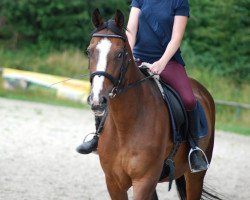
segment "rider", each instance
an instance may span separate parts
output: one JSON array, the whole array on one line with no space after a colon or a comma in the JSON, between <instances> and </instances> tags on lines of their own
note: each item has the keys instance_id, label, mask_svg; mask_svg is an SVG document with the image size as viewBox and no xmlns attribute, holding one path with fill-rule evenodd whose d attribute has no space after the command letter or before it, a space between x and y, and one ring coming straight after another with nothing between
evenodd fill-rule
<instances>
[{"instance_id":1,"label":"rider","mask_svg":"<svg viewBox=\"0 0 250 200\"><path fill-rule=\"evenodd\" d=\"M195 113L196 101L187 75L184 67L185 65L179 48L184 34L189 14L189 7L188 0L170 0L166 1L146 0L132 0L128 24L126 32L130 46L133 51L134 57L139 60L139 63L144 62L152 63L150 69L152 73L159 74L164 81L178 92L184 104L184 106L187 112L189 125L189 136L193 142L196 137L194 131L197 120L197 116ZM190 161L194 172L202 171L207 169L208 165L203 156L199 148L195 145L196 150L190 155ZM88 154L97 148L98 142L98 137L96 133L93 139L87 142L84 141L77 149L78 152L84 154ZM100 122L100 118L96 117L96 127L97 129Z\"/></svg>"}]
</instances>

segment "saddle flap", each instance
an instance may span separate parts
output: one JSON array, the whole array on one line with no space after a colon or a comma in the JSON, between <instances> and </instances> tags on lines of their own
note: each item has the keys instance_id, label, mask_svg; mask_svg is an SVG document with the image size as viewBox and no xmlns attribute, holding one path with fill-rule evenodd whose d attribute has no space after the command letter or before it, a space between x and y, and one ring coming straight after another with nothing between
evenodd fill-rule
<instances>
[{"instance_id":1,"label":"saddle flap","mask_svg":"<svg viewBox=\"0 0 250 200\"><path fill-rule=\"evenodd\" d=\"M186 112L180 97L179 97L178 93L174 91L171 87L161 80L159 75L155 75L153 78L159 89L168 108L171 120L172 130L173 142L182 142L186 137L187 130L188 126L187 121L187 117ZM153 74L149 71L151 64L143 62L141 66L139 68L144 75L149 76Z\"/></svg>"}]
</instances>

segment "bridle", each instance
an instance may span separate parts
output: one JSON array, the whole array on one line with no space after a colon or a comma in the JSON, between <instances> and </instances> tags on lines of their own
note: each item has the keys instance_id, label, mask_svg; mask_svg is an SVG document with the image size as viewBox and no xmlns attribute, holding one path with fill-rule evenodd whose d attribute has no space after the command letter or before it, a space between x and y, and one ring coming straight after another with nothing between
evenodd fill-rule
<instances>
[{"instance_id":1,"label":"bridle","mask_svg":"<svg viewBox=\"0 0 250 200\"><path fill-rule=\"evenodd\" d=\"M104 76L106 78L110 80L113 85L114 86L109 95L110 98L112 98L116 96L118 92L121 87L121 84L124 78L127 71L128 66L131 60L130 58L128 61L128 52L125 46L122 53L123 58L122 63L119 74L118 78L116 78L110 74L106 72L102 71L97 71L93 72L90 76L90 80L91 84L93 79L96 75L100 77L100 76ZM91 36L94 37L100 37L111 38L115 38L122 39L125 43L127 40L124 36L113 34L107 34L95 33Z\"/></svg>"},{"instance_id":2,"label":"bridle","mask_svg":"<svg viewBox=\"0 0 250 200\"><path fill-rule=\"evenodd\" d=\"M129 65L131 61L130 57L128 60L128 52L126 46L125 46L123 51L122 53L123 59L118 78L116 78L110 74L106 72L102 71L96 71L90 74L90 83L92 84L93 79L95 76L99 76L99 77L103 76L109 80L113 85L114 86L109 95L110 98L114 98L117 95L126 91L131 88L136 86L148 79L152 77L153 75L146 77L135 82L129 84L125 87L122 86L122 81L123 81ZM127 38L125 34L119 30L112 24L112 21L108 21L102 27L97 29L96 31L103 30L101 29L107 28L116 33L117 34L107 34L93 32L92 37L96 37L113 38L117 38L122 40L127 43Z\"/></svg>"}]
</instances>

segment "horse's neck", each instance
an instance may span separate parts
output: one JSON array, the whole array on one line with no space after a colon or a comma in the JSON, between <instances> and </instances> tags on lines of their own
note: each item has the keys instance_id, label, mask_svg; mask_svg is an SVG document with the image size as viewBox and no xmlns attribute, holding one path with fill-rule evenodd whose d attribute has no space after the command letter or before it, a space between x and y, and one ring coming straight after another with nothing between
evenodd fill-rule
<instances>
[{"instance_id":1,"label":"horse's neck","mask_svg":"<svg viewBox=\"0 0 250 200\"><path fill-rule=\"evenodd\" d=\"M144 109L146 97L148 95L145 88L146 87L145 82L142 83L120 94L110 101L109 106L109 110L110 114L112 117L116 127L121 130L125 130L129 128L128 122L135 123L135 120L139 120L140 114L141 114L143 109ZM126 87L127 85L135 82L142 79L144 77L138 68L134 63L133 61L129 64L128 69L125 78L124 86Z\"/></svg>"}]
</instances>

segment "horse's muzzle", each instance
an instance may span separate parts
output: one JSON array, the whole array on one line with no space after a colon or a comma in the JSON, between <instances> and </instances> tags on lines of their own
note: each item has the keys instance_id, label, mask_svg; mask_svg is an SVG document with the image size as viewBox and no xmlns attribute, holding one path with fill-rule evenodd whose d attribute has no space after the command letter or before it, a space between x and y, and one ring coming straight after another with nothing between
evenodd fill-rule
<instances>
[{"instance_id":1,"label":"horse's muzzle","mask_svg":"<svg viewBox=\"0 0 250 200\"><path fill-rule=\"evenodd\" d=\"M107 106L107 99L106 97L102 97L98 100L100 101L94 101L92 95L90 95L87 100L88 104L91 106L91 110L93 111L95 116L99 116L99 117L103 116L106 110Z\"/></svg>"}]
</instances>

